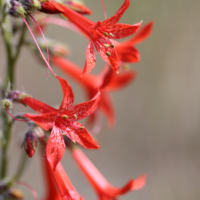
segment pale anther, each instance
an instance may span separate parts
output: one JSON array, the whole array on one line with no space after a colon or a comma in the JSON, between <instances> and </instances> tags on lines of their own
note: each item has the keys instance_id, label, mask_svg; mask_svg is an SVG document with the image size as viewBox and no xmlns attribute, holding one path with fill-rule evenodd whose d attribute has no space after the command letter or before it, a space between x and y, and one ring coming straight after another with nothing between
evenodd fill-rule
<instances>
[{"instance_id":1,"label":"pale anther","mask_svg":"<svg viewBox=\"0 0 200 200\"><path fill-rule=\"evenodd\" d=\"M75 114L74 115L74 116L77 120L77 115Z\"/></svg>"},{"instance_id":2,"label":"pale anther","mask_svg":"<svg viewBox=\"0 0 200 200\"><path fill-rule=\"evenodd\" d=\"M66 115L63 115L62 117L63 119L67 119L70 118Z\"/></svg>"},{"instance_id":3,"label":"pale anther","mask_svg":"<svg viewBox=\"0 0 200 200\"><path fill-rule=\"evenodd\" d=\"M111 54L108 50L106 53L107 56L111 56Z\"/></svg>"},{"instance_id":4,"label":"pale anther","mask_svg":"<svg viewBox=\"0 0 200 200\"><path fill-rule=\"evenodd\" d=\"M107 31L106 33L105 31L104 34L107 38L108 34Z\"/></svg>"},{"instance_id":5,"label":"pale anther","mask_svg":"<svg viewBox=\"0 0 200 200\"><path fill-rule=\"evenodd\" d=\"M111 46L108 44L104 44L104 48L105 46L107 48Z\"/></svg>"}]
</instances>

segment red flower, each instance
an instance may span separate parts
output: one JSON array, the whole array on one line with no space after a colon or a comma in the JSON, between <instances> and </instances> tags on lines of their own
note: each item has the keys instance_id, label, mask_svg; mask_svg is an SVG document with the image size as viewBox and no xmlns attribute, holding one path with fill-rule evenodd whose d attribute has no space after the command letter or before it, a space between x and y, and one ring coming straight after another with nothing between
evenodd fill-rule
<instances>
[{"instance_id":1,"label":"red flower","mask_svg":"<svg viewBox=\"0 0 200 200\"><path fill-rule=\"evenodd\" d=\"M61 159L63 155L65 150L65 146L62 134L67 135L72 141L77 142L83 146L88 149L95 149L100 148L90 135L85 127L76 121L82 119L86 117L92 113L97 107L100 100L100 92L98 92L93 99L87 102L83 103L73 106L74 96L72 89L68 82L62 78L57 76L60 83L63 91L64 97L59 109L56 109L45 104L37 100L30 97L26 96L20 100L20 102L29 106L36 111L43 114L25 114L24 117L26 117L33 121L40 126L45 130L52 130L46 149L47 159L51 165L54 170L56 166Z\"/></svg>"},{"instance_id":2,"label":"red flower","mask_svg":"<svg viewBox=\"0 0 200 200\"><path fill-rule=\"evenodd\" d=\"M61 164L62 163L58 163L57 168L56 166L55 172L49 165L49 164L46 159L44 161L46 178L48 187L48 196L43 200L83 200L77 192L73 186L66 173ZM57 186L57 188L55 187ZM56 189L58 188L58 190ZM55 185L56 183L56 186Z\"/></svg>"},{"instance_id":3,"label":"red flower","mask_svg":"<svg viewBox=\"0 0 200 200\"><path fill-rule=\"evenodd\" d=\"M116 51L114 46L110 39L119 39L127 37L131 35L137 31L141 24L141 22L137 23L138 24L131 25L116 23L119 21L123 14L129 6L130 3L129 0L125 0L121 8L117 11L115 15L106 20L102 22L98 21L97 24L72 10L67 7L53 1L46 1L41 4L41 11L44 12L54 14L58 13L62 13L66 17L82 31L86 35L90 38L89 44L86 50L86 60L84 69L82 73L87 73L91 71L94 67L96 63L96 59L94 51L94 46L102 58L109 64L110 64L114 71L118 73L120 66Z\"/></svg>"},{"instance_id":4,"label":"red flower","mask_svg":"<svg viewBox=\"0 0 200 200\"><path fill-rule=\"evenodd\" d=\"M54 64L60 69L67 75L68 75L84 87L87 93L89 99L93 96L94 96L100 87L101 95L101 99L98 108L100 110L105 114L110 125L114 125L115 121L115 117L112 99L111 98L109 92L113 91L118 90L122 87L123 87L133 80L136 76L136 72L132 70L133 71L124 72L117 75L112 70L107 67L104 70L99 76L94 75L90 74L86 74L81 78L80 76L82 71L80 67L66 59L61 57L52 56L51 59L52 63ZM90 118L91 122L95 120L95 115L90 115Z\"/></svg>"},{"instance_id":5,"label":"red flower","mask_svg":"<svg viewBox=\"0 0 200 200\"><path fill-rule=\"evenodd\" d=\"M118 196L134 190L138 190L144 187L146 180L146 176L140 176L138 179L134 180L131 179L126 185L120 188L116 188L109 184L107 181L96 168L91 162L81 151L76 148L71 147L72 154L73 156L82 171L95 190L100 200L115 200Z\"/></svg>"}]
</instances>

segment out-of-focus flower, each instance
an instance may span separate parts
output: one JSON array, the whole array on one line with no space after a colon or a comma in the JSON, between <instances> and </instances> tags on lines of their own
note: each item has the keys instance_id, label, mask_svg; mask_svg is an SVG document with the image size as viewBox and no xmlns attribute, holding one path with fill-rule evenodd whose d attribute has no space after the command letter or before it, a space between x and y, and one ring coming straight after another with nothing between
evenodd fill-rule
<instances>
[{"instance_id":1,"label":"out-of-focus flower","mask_svg":"<svg viewBox=\"0 0 200 200\"><path fill-rule=\"evenodd\" d=\"M108 122L111 126L114 125L115 121L115 116L112 99L111 98L109 93L113 91L116 91L127 85L129 83L136 77L136 73L134 70L126 71L128 72L123 72L117 75L110 68L106 67L105 68L101 74L97 76L95 75L90 74L86 74L82 77L80 77L82 70L80 67L68 60L64 58L56 56L52 56L51 58L51 62L64 72L67 75L80 84L86 91L88 98L89 99L95 95L99 88L101 92L101 99L98 108L101 111L106 115ZM94 114L89 117L91 124L96 119L95 115Z\"/></svg>"},{"instance_id":2,"label":"out-of-focus flower","mask_svg":"<svg viewBox=\"0 0 200 200\"><path fill-rule=\"evenodd\" d=\"M130 3L129 0L125 0L121 8L117 11L115 15L106 20L102 22L99 21L95 23L65 6L56 2L52 1L46 1L42 3L40 11L53 14L56 13L62 13L66 17L74 24L85 34L90 38L89 44L86 50L86 60L84 69L83 74L91 71L94 67L96 63L96 59L94 50L94 46L101 57L109 64L117 74L119 71L120 65L114 45L110 39L119 39L127 37L133 34L137 31L140 26L142 22L132 25L123 24L117 23L119 21L123 14L129 6Z\"/></svg>"},{"instance_id":3,"label":"out-of-focus flower","mask_svg":"<svg viewBox=\"0 0 200 200\"><path fill-rule=\"evenodd\" d=\"M73 157L88 180L96 192L100 200L114 200L120 195L122 195L130 191L138 190L144 187L146 180L146 176L144 175L140 176L139 178L135 180L131 179L126 185L120 188L116 188L109 184L107 181L92 163L83 153L83 152L76 148L71 147L71 150Z\"/></svg>"},{"instance_id":4,"label":"out-of-focus flower","mask_svg":"<svg viewBox=\"0 0 200 200\"><path fill-rule=\"evenodd\" d=\"M73 142L77 142L83 146L88 149L95 149L100 148L90 135L85 127L76 121L81 120L89 115L94 112L97 107L100 100L100 92L98 91L94 98L89 101L73 106L74 96L72 89L68 82L64 79L57 76L63 91L64 97L59 109L56 109L45 104L44 103L30 97L24 96L26 97L18 99L16 97L14 101L19 101L19 102L29 106L34 110L40 114L26 114L23 116L33 121L40 126L45 130L49 130L52 129L51 133L46 149L47 160L48 160L52 168L55 170L57 164L61 159L63 155L65 150L65 146L63 138L63 134L64 135L68 136Z\"/></svg>"}]
</instances>

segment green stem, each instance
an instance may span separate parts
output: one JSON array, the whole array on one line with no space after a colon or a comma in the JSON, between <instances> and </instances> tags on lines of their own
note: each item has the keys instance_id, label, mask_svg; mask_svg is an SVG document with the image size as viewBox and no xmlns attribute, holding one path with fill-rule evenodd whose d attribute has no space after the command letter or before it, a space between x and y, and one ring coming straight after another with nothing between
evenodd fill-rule
<instances>
[{"instance_id":1,"label":"green stem","mask_svg":"<svg viewBox=\"0 0 200 200\"><path fill-rule=\"evenodd\" d=\"M15 66L21 51L21 48L24 42L25 35L26 29L25 25L23 25L21 33L17 47L15 56L13 56L12 45L12 36L9 28L5 29L4 28L2 24L0 24L2 31L3 40L4 42L7 55L7 67L6 76L4 82L4 86L2 89L2 98L5 98L6 93L8 89L14 90L15 76ZM0 164L1 165L0 172L0 179L4 178L7 174L8 162L8 150L10 142L12 130L12 124L10 119L8 115L3 111L1 111L1 114L4 127L3 128L3 132L5 144L2 147L2 154ZM8 23L9 25L9 20Z\"/></svg>"}]
</instances>

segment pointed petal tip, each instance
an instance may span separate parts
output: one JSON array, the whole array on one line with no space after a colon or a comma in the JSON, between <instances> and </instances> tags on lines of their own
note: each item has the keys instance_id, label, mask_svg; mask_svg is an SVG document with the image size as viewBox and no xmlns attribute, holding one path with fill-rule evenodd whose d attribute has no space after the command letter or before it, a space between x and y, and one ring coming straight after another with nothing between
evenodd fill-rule
<instances>
[{"instance_id":1,"label":"pointed petal tip","mask_svg":"<svg viewBox=\"0 0 200 200\"><path fill-rule=\"evenodd\" d=\"M144 173L144 175L141 175L140 177L133 181L132 190L139 190L143 188L145 186L147 177Z\"/></svg>"}]
</instances>

